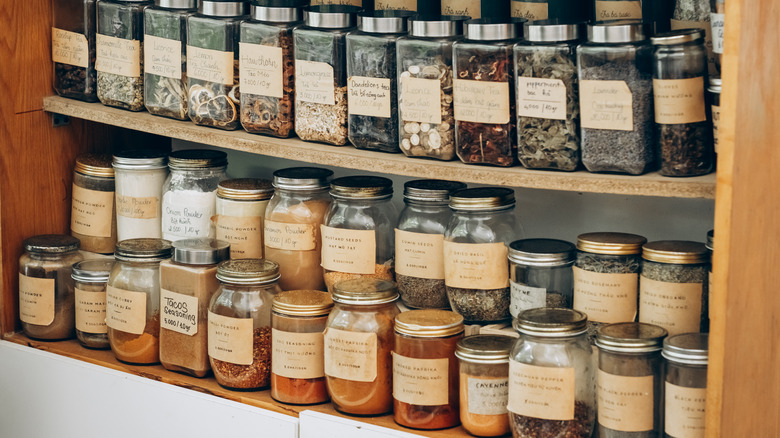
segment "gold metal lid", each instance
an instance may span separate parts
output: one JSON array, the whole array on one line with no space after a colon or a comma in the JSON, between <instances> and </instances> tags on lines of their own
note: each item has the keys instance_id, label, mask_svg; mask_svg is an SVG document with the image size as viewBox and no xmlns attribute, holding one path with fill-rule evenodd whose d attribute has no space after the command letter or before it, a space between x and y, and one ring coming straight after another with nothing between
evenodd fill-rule
<instances>
[{"instance_id":1,"label":"gold metal lid","mask_svg":"<svg viewBox=\"0 0 780 438\"><path fill-rule=\"evenodd\" d=\"M39 235L26 238L23 242L24 249L28 252L46 254L60 254L78 250L80 246L80 240L70 235L52 234Z\"/></svg>"},{"instance_id":2,"label":"gold metal lid","mask_svg":"<svg viewBox=\"0 0 780 438\"><path fill-rule=\"evenodd\" d=\"M115 248L115 259L125 261L161 261L172 257L172 243L167 240L155 238L137 238L135 239L129 239L118 242Z\"/></svg>"},{"instance_id":3,"label":"gold metal lid","mask_svg":"<svg viewBox=\"0 0 780 438\"><path fill-rule=\"evenodd\" d=\"M370 305L390 303L396 301L399 297L396 284L392 281L382 280L370 277L362 277L354 279L341 281L334 284L332 297L334 302L338 303L356 305Z\"/></svg>"},{"instance_id":4,"label":"gold metal lid","mask_svg":"<svg viewBox=\"0 0 780 438\"><path fill-rule=\"evenodd\" d=\"M228 260L220 263L217 268L217 279L222 282L226 283L244 285L261 285L275 282L280 278L279 267L278 263L267 259L239 259L235 260Z\"/></svg>"},{"instance_id":5,"label":"gold metal lid","mask_svg":"<svg viewBox=\"0 0 780 438\"><path fill-rule=\"evenodd\" d=\"M514 321L513 326L519 333L529 335L543 337L569 337L582 334L586 332L587 320L587 314L576 310L561 308L536 308L523 311L519 313Z\"/></svg>"},{"instance_id":6,"label":"gold metal lid","mask_svg":"<svg viewBox=\"0 0 780 438\"><path fill-rule=\"evenodd\" d=\"M272 310L281 314L293 316L321 316L329 314L333 306L333 301L330 293L316 290L294 290L282 292L276 295L273 300Z\"/></svg>"},{"instance_id":7,"label":"gold metal lid","mask_svg":"<svg viewBox=\"0 0 780 438\"><path fill-rule=\"evenodd\" d=\"M656 325L636 322L626 322L605 325L598 328L595 345L601 349L612 352L625 353L643 353L661 351L664 338L669 334L666 330Z\"/></svg>"},{"instance_id":8,"label":"gold metal lid","mask_svg":"<svg viewBox=\"0 0 780 438\"><path fill-rule=\"evenodd\" d=\"M417 337L447 337L459 334L464 331L464 317L452 311L435 309L423 309L421 310L411 310L398 314L395 319L395 331L400 334Z\"/></svg>"},{"instance_id":9,"label":"gold metal lid","mask_svg":"<svg viewBox=\"0 0 780 438\"><path fill-rule=\"evenodd\" d=\"M709 255L706 247L703 243L688 241L671 241L657 241L648 243L643 246L642 257L646 260L659 263L678 264L697 264L709 262Z\"/></svg>"},{"instance_id":10,"label":"gold metal lid","mask_svg":"<svg viewBox=\"0 0 780 438\"><path fill-rule=\"evenodd\" d=\"M497 335L474 335L463 338L458 342L456 347L455 356L462 360L473 363L490 364L499 364L508 362L510 352L516 342L515 338L509 336Z\"/></svg>"},{"instance_id":11,"label":"gold metal lid","mask_svg":"<svg viewBox=\"0 0 780 438\"><path fill-rule=\"evenodd\" d=\"M224 199L243 201L265 200L270 199L273 194L274 188L270 181L262 179L246 178L240 179L233 179L220 182L217 189L217 196Z\"/></svg>"},{"instance_id":12,"label":"gold metal lid","mask_svg":"<svg viewBox=\"0 0 780 438\"><path fill-rule=\"evenodd\" d=\"M648 241L645 237L633 234L613 232L595 232L593 233L588 233L578 236L577 247L580 251L599 254L614 255L625 255L640 254L642 251L642 246Z\"/></svg>"},{"instance_id":13,"label":"gold metal lid","mask_svg":"<svg viewBox=\"0 0 780 438\"><path fill-rule=\"evenodd\" d=\"M392 181L388 178L373 176L352 176L338 178L332 181L330 193L332 197L337 198L360 199L370 200L387 198L392 196L393 192L393 188Z\"/></svg>"},{"instance_id":14,"label":"gold metal lid","mask_svg":"<svg viewBox=\"0 0 780 438\"><path fill-rule=\"evenodd\" d=\"M108 178L114 178L113 157L108 154L99 154L87 153L76 156L76 162L74 168L75 171L81 174L89 176Z\"/></svg>"},{"instance_id":15,"label":"gold metal lid","mask_svg":"<svg viewBox=\"0 0 780 438\"><path fill-rule=\"evenodd\" d=\"M451 194L450 199L450 208L454 210L469 211L487 211L504 209L515 205L515 199L514 190L508 188L498 187L484 187L482 188L472 188L459 190Z\"/></svg>"}]
</instances>

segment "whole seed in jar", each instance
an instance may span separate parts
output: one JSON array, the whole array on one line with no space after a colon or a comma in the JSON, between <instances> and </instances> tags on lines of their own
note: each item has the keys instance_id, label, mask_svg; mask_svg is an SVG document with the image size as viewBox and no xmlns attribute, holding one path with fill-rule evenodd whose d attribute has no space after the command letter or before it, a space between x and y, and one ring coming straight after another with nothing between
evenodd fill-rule
<instances>
[{"instance_id":1,"label":"whole seed in jar","mask_svg":"<svg viewBox=\"0 0 780 438\"><path fill-rule=\"evenodd\" d=\"M401 109L401 148L406 155L430 157L445 160L451 160L455 157L454 140L454 125L452 68L439 57L428 60L428 65L417 62L411 63L404 60L404 70L401 74L401 91L399 97L399 105ZM423 94L422 90L438 88L440 97L440 119L420 123L419 111L412 111L409 103L404 107L404 95L410 101ZM435 80L439 83L427 83L418 81L414 79Z\"/></svg>"}]
</instances>

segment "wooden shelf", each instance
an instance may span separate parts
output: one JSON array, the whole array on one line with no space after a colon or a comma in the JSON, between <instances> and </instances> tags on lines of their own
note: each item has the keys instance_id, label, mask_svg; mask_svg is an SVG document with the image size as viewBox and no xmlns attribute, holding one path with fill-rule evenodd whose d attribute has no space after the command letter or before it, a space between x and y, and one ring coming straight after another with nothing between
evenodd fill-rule
<instances>
[{"instance_id":1,"label":"wooden shelf","mask_svg":"<svg viewBox=\"0 0 780 438\"><path fill-rule=\"evenodd\" d=\"M105 106L98 103L86 103L57 96L44 97L42 108L46 111L115 126L223 148L323 165L328 165L359 170L414 177L436 178L482 184L539 189L626 195L678 198L698 198L715 199L716 174L689 178L668 178L655 173L639 176L596 174L583 171L569 173L563 172L530 170L519 167L507 168L467 165L461 163L409 158L401 154L390 154L356 149L350 146L337 147L293 139L282 139L250 134L243 131L225 131L196 125L190 122L177 121L151 115L145 112L135 113Z\"/></svg>"}]
</instances>

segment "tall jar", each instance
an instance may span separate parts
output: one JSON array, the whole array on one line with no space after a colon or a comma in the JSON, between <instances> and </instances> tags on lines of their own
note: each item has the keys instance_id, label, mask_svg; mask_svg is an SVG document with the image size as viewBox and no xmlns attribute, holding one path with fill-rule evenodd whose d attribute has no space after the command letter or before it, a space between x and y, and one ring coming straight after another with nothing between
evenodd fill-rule
<instances>
[{"instance_id":1,"label":"tall jar","mask_svg":"<svg viewBox=\"0 0 780 438\"><path fill-rule=\"evenodd\" d=\"M508 247L508 256L510 263L510 286L511 290L510 311L512 317L516 317L521 311L540 307L563 308L571 308L573 299L573 276L572 267L575 261L576 249L574 245L566 241L551 239L525 239L512 242Z\"/></svg>"},{"instance_id":2,"label":"tall jar","mask_svg":"<svg viewBox=\"0 0 780 438\"><path fill-rule=\"evenodd\" d=\"M689 333L669 337L664 341L663 356L666 360L665 384L664 393L665 401L664 430L663 438L675 438L679 437L694 438L703 438L705 435L708 356L708 334Z\"/></svg>"},{"instance_id":3,"label":"tall jar","mask_svg":"<svg viewBox=\"0 0 780 438\"><path fill-rule=\"evenodd\" d=\"M466 183L438 180L413 180L404 184L404 197L405 207L401 212L395 232L395 263L396 279L401 299L407 307L420 308L448 309L449 305L445 286L443 257L444 233L452 215L449 205L450 194L466 187Z\"/></svg>"},{"instance_id":4,"label":"tall jar","mask_svg":"<svg viewBox=\"0 0 780 438\"><path fill-rule=\"evenodd\" d=\"M453 211L453 216L446 229L444 239L444 267L446 291L452 310L462 315L467 322L495 322L510 319L510 295L508 251L507 244L522 236L522 230L514 214L515 198L513 189L488 187L458 190L450 196L450 207Z\"/></svg>"},{"instance_id":5,"label":"tall jar","mask_svg":"<svg viewBox=\"0 0 780 438\"><path fill-rule=\"evenodd\" d=\"M172 241L187 238L215 238L215 226L211 219L216 213L216 194L219 183L226 179L227 154L221 151L192 149L176 151L169 155L169 164L170 174L163 185L162 208L162 238Z\"/></svg>"},{"instance_id":6,"label":"tall jar","mask_svg":"<svg viewBox=\"0 0 780 438\"><path fill-rule=\"evenodd\" d=\"M330 194L333 201L329 207L321 227L322 241L322 262L325 284L329 291L333 292L334 284L343 280L364 277L393 280L394 254L394 227L397 222L398 213L392 202L393 189L391 180L383 177L367 176L352 176L335 179L331 184Z\"/></svg>"},{"instance_id":7,"label":"tall jar","mask_svg":"<svg viewBox=\"0 0 780 438\"><path fill-rule=\"evenodd\" d=\"M707 61L709 74L716 75L719 73L719 66L713 48L713 40L711 22L711 0L674 0L674 8L670 23L671 25L671 30L694 29L701 29L705 34L705 42L704 44L707 49Z\"/></svg>"},{"instance_id":8,"label":"tall jar","mask_svg":"<svg viewBox=\"0 0 780 438\"><path fill-rule=\"evenodd\" d=\"M114 265L114 260L95 259L78 262L73 265L71 276L75 283L75 316L76 338L83 347L94 349L109 349L110 345L107 334L106 315L106 290L110 272Z\"/></svg>"},{"instance_id":9,"label":"tall jar","mask_svg":"<svg viewBox=\"0 0 780 438\"><path fill-rule=\"evenodd\" d=\"M24 334L29 337L44 340L59 340L73 337L75 333L75 303L74 282L71 276L71 269L73 264L82 260L83 256L78 252L79 240L73 236L51 234L29 237L23 241L24 252L19 260L19 316Z\"/></svg>"},{"instance_id":10,"label":"tall jar","mask_svg":"<svg viewBox=\"0 0 780 438\"><path fill-rule=\"evenodd\" d=\"M112 160L115 174L117 237L117 241L138 238L162 238L162 197L163 186L168 176L168 154L161 151L141 149L117 153Z\"/></svg>"},{"instance_id":11,"label":"tall jar","mask_svg":"<svg viewBox=\"0 0 780 438\"><path fill-rule=\"evenodd\" d=\"M270 383L272 346L271 313L273 297L281 291L277 283L279 276L279 267L277 263L266 259L243 259L226 261L218 264L217 275L220 285L218 292L211 299L208 314L208 353L211 366L218 384L229 389L238 390L255 390L268 387Z\"/></svg>"},{"instance_id":12,"label":"tall jar","mask_svg":"<svg viewBox=\"0 0 780 438\"><path fill-rule=\"evenodd\" d=\"M132 111L140 111L144 109L143 48L144 27L142 11L153 4L152 0L99 0L97 4L97 26L96 45L97 97L105 105L126 109Z\"/></svg>"},{"instance_id":13,"label":"tall jar","mask_svg":"<svg viewBox=\"0 0 780 438\"><path fill-rule=\"evenodd\" d=\"M74 169L72 191L71 226L71 234L81 241L80 249L87 251L106 254L113 253L117 238L116 210L114 201L115 195L115 178L111 155L95 154L82 154L77 157Z\"/></svg>"},{"instance_id":14,"label":"tall jar","mask_svg":"<svg viewBox=\"0 0 780 438\"><path fill-rule=\"evenodd\" d=\"M710 106L711 115L712 119L713 137L714 165L715 165L717 161L716 157L717 157L719 137L719 124L721 109L720 100L722 88L722 79L719 77L710 77L709 79L708 94L708 102Z\"/></svg>"},{"instance_id":15,"label":"tall jar","mask_svg":"<svg viewBox=\"0 0 780 438\"><path fill-rule=\"evenodd\" d=\"M240 81L241 89L240 98L241 104L240 121L243 128L248 132L286 138L293 135L294 120L295 64L293 45L293 29L302 24L302 11L300 7L292 6L281 6L277 3L267 0L261 0L251 4L251 19L240 23Z\"/></svg>"},{"instance_id":16,"label":"tall jar","mask_svg":"<svg viewBox=\"0 0 780 438\"><path fill-rule=\"evenodd\" d=\"M522 18L530 21L559 20L571 22L586 22L591 18L589 1L571 0L511 0L511 15L515 18Z\"/></svg>"},{"instance_id":17,"label":"tall jar","mask_svg":"<svg viewBox=\"0 0 780 438\"><path fill-rule=\"evenodd\" d=\"M284 290L326 290L321 261L322 244L321 227L330 204L329 185L333 172L327 169L310 167L299 167L278 170L274 172L274 193L266 209L264 224L264 252L267 258L277 261L280 265L280 287Z\"/></svg>"},{"instance_id":18,"label":"tall jar","mask_svg":"<svg viewBox=\"0 0 780 438\"><path fill-rule=\"evenodd\" d=\"M357 278L336 283L332 293L334 304L324 334L324 368L328 392L335 409L345 414L366 416L386 414L393 409L393 375L392 352L394 348L394 320L399 311L394 302L399 298L394 282L375 278Z\"/></svg>"},{"instance_id":19,"label":"tall jar","mask_svg":"<svg viewBox=\"0 0 780 438\"><path fill-rule=\"evenodd\" d=\"M588 25L588 41L577 48L581 120L581 145L582 161L587 170L593 172L617 172L637 175L652 169L655 163L655 145L653 131L652 48L645 36L645 27L641 22L629 21L618 21Z\"/></svg>"},{"instance_id":20,"label":"tall jar","mask_svg":"<svg viewBox=\"0 0 780 438\"><path fill-rule=\"evenodd\" d=\"M586 335L587 317L584 313L570 309L558 309L543 308L522 311L514 321L514 328L521 334L510 355L508 408L513 438L533 438L543 436L589 438L593 432L596 413L596 373L592 356L592 350ZM555 381L556 385L545 385L541 382Z\"/></svg>"},{"instance_id":21,"label":"tall jar","mask_svg":"<svg viewBox=\"0 0 780 438\"><path fill-rule=\"evenodd\" d=\"M227 1L203 0L199 2L198 13L187 18L187 79L189 118L196 124L227 130L236 130L239 126L240 99L239 86L239 26L248 16L249 5L247 0Z\"/></svg>"},{"instance_id":22,"label":"tall jar","mask_svg":"<svg viewBox=\"0 0 780 438\"><path fill-rule=\"evenodd\" d=\"M96 33L96 0L69 0L52 3L52 60L54 64L54 76L53 89L61 96L91 102L97 102L95 61L96 55L95 39Z\"/></svg>"},{"instance_id":23,"label":"tall jar","mask_svg":"<svg viewBox=\"0 0 780 438\"><path fill-rule=\"evenodd\" d=\"M724 47L725 25L725 0L710 0L711 9L710 20L711 29L713 58L716 70L720 73L721 69L722 56Z\"/></svg>"},{"instance_id":24,"label":"tall jar","mask_svg":"<svg viewBox=\"0 0 780 438\"><path fill-rule=\"evenodd\" d=\"M118 242L115 252L116 262L108 279L106 299L106 321L111 349L118 360L132 364L146 365L159 363L160 305L160 263L171 257L171 242L161 239L138 238Z\"/></svg>"},{"instance_id":25,"label":"tall jar","mask_svg":"<svg viewBox=\"0 0 780 438\"><path fill-rule=\"evenodd\" d=\"M263 220L268 203L273 193L273 188L270 181L259 179L245 178L228 180L220 182L217 189L215 227L216 238L230 243L230 259L263 258Z\"/></svg>"}]
</instances>

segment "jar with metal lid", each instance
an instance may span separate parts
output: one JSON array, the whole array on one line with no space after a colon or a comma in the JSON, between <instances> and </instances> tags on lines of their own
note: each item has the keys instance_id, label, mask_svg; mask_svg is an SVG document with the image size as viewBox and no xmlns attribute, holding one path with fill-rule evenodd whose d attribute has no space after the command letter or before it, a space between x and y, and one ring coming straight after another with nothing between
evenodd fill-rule
<instances>
[{"instance_id":1,"label":"jar with metal lid","mask_svg":"<svg viewBox=\"0 0 780 438\"><path fill-rule=\"evenodd\" d=\"M707 382L708 356L708 334L688 333L669 337L664 342L662 355L666 360L664 398L664 438L676 438L680 437L703 438L705 434L705 417Z\"/></svg>"},{"instance_id":2,"label":"jar with metal lid","mask_svg":"<svg viewBox=\"0 0 780 438\"><path fill-rule=\"evenodd\" d=\"M719 122L721 110L720 104L722 87L722 79L719 77L709 77L709 86L707 90L708 103L710 107L712 121L713 135L713 152L717 158L719 136ZM715 157L713 165L718 161Z\"/></svg>"},{"instance_id":3,"label":"jar with metal lid","mask_svg":"<svg viewBox=\"0 0 780 438\"><path fill-rule=\"evenodd\" d=\"M451 160L455 159L455 123L453 107L453 43L463 38L463 25L469 16L444 15L428 17L419 16L409 19L409 35L400 38L397 42L397 72L399 85L398 96L399 120L399 139L401 151L407 156L433 158L441 160Z\"/></svg>"},{"instance_id":4,"label":"jar with metal lid","mask_svg":"<svg viewBox=\"0 0 780 438\"><path fill-rule=\"evenodd\" d=\"M230 254L230 246L228 242L212 239L202 238L200 239L183 239L173 243L173 258L161 263L160 272L161 323L159 340L160 350L160 363L168 370L180 372L203 378L210 370L207 345L208 329L207 321L209 302L220 286L216 277L218 263L228 259Z\"/></svg>"},{"instance_id":5,"label":"jar with metal lid","mask_svg":"<svg viewBox=\"0 0 780 438\"><path fill-rule=\"evenodd\" d=\"M577 54L579 85L582 161L587 170L594 172L616 172L632 174L641 174L653 168L655 164L654 122L653 118L652 47L646 37L646 25L637 21L614 21L588 25L588 41L578 47Z\"/></svg>"},{"instance_id":6,"label":"jar with metal lid","mask_svg":"<svg viewBox=\"0 0 780 438\"><path fill-rule=\"evenodd\" d=\"M106 291L108 279L115 262L111 260L96 259L83 261L73 264L71 276L75 283L75 317L76 337L79 343L86 348L99 349L109 349L110 345L107 333L108 329L106 323Z\"/></svg>"},{"instance_id":7,"label":"jar with metal lid","mask_svg":"<svg viewBox=\"0 0 780 438\"><path fill-rule=\"evenodd\" d=\"M160 309L160 263L171 257L172 247L169 241L161 239L139 238L118 242L115 252L116 262L108 279L106 298L106 320L111 348L117 359L124 362L142 365L155 364L159 362Z\"/></svg>"},{"instance_id":8,"label":"jar with metal lid","mask_svg":"<svg viewBox=\"0 0 780 438\"><path fill-rule=\"evenodd\" d=\"M96 55L95 39L96 35L96 0L68 0L52 3L52 61L54 65L54 74L53 89L61 96L91 102L97 102L95 61Z\"/></svg>"},{"instance_id":9,"label":"jar with metal lid","mask_svg":"<svg viewBox=\"0 0 780 438\"><path fill-rule=\"evenodd\" d=\"M329 291L333 292L334 284L343 280L361 277L368 277L393 281L394 255L394 227L397 222L398 213L392 201L393 188L391 180L383 177L369 176L351 176L332 180L330 193L332 200L321 227L322 241L322 262L325 284Z\"/></svg>"},{"instance_id":10,"label":"jar with metal lid","mask_svg":"<svg viewBox=\"0 0 780 438\"><path fill-rule=\"evenodd\" d=\"M279 278L279 266L276 262L265 259L242 259L224 261L217 266L217 275L220 285L217 293L212 296L208 313L208 353L211 366L218 384L229 389L240 390L254 390L268 387L270 383L272 347L271 312L273 297L281 291L277 282Z\"/></svg>"},{"instance_id":11,"label":"jar with metal lid","mask_svg":"<svg viewBox=\"0 0 780 438\"><path fill-rule=\"evenodd\" d=\"M280 402L284 403L304 405L328 402L328 397L324 368L324 338L323 333L327 325L328 316L333 306L333 300L328 292L309 290L293 290L280 293L274 297L272 311L272 348L271 397Z\"/></svg>"},{"instance_id":12,"label":"jar with metal lid","mask_svg":"<svg viewBox=\"0 0 780 438\"><path fill-rule=\"evenodd\" d=\"M115 175L117 230L117 241L135 238L162 238L162 204L163 186L168 176L168 153L149 149L140 149L117 153L113 159L113 164Z\"/></svg>"},{"instance_id":13,"label":"jar with metal lid","mask_svg":"<svg viewBox=\"0 0 780 438\"><path fill-rule=\"evenodd\" d=\"M226 179L227 154L221 151L195 149L177 151L170 154L168 163L170 174L163 185L162 208L162 238L173 241L185 238L214 238L216 234L214 225L211 219L216 213L216 194L219 183Z\"/></svg>"},{"instance_id":14,"label":"jar with metal lid","mask_svg":"<svg viewBox=\"0 0 780 438\"><path fill-rule=\"evenodd\" d=\"M216 218L214 218L216 238L230 243L230 259L253 258L263 258L263 220L268 203L273 193L273 187L270 181L259 179L245 178L239 179L226 180L219 183L216 194Z\"/></svg>"},{"instance_id":15,"label":"jar with metal lid","mask_svg":"<svg viewBox=\"0 0 780 438\"><path fill-rule=\"evenodd\" d=\"M298 167L278 170L274 172L274 192L266 209L264 224L264 252L266 257L279 263L281 276L279 283L282 290L325 290L324 271L321 264L322 240L320 229L331 201L328 193L329 185L333 172L327 169L311 167Z\"/></svg>"},{"instance_id":16,"label":"jar with metal lid","mask_svg":"<svg viewBox=\"0 0 780 438\"><path fill-rule=\"evenodd\" d=\"M117 233L116 210L114 201L115 195L115 185L114 170L112 166L112 159L110 155L88 153L80 155L76 158L74 169L72 189L71 227L71 234L81 241L80 249L87 251L106 254L112 253L117 240Z\"/></svg>"},{"instance_id":17,"label":"jar with metal lid","mask_svg":"<svg viewBox=\"0 0 780 438\"><path fill-rule=\"evenodd\" d=\"M661 352L663 341L667 334L666 330L658 326L642 323L628 322L602 326L598 331L596 342L598 349L598 373L597 377L598 413L598 433L600 438L656 438L662 429L663 381L663 363Z\"/></svg>"},{"instance_id":18,"label":"jar with metal lid","mask_svg":"<svg viewBox=\"0 0 780 438\"><path fill-rule=\"evenodd\" d=\"M392 353L394 346L394 320L399 311L395 304L398 294L395 282L367 277L342 281L335 284L332 293L334 307L330 314L324 334L324 368L328 392L335 409L342 413L354 415L380 415L390 412L393 407L393 376Z\"/></svg>"},{"instance_id":19,"label":"jar with metal lid","mask_svg":"<svg viewBox=\"0 0 780 438\"><path fill-rule=\"evenodd\" d=\"M509 267L507 245L522 236L522 229L514 214L515 200L514 191L508 188L486 187L460 190L450 195L450 207L453 211L453 215L446 229L444 239L444 270L447 295L452 309L463 316L467 322L489 322L506 320L511 317L509 312L510 300Z\"/></svg>"},{"instance_id":20,"label":"jar with metal lid","mask_svg":"<svg viewBox=\"0 0 780 438\"><path fill-rule=\"evenodd\" d=\"M592 356L592 350L587 338L587 316L583 313L573 309L541 308L522 311L514 321L514 328L521 334L510 355L508 408L513 438L527 438L545 436L589 438L593 432L596 414L596 373Z\"/></svg>"},{"instance_id":21,"label":"jar with metal lid","mask_svg":"<svg viewBox=\"0 0 780 438\"><path fill-rule=\"evenodd\" d=\"M642 254L642 272L640 277L639 300L639 321L658 325L666 329L670 335L700 331L702 323L707 317L706 310L703 306L703 286L706 280L709 260L709 254L704 244L690 241L658 241L644 244Z\"/></svg>"},{"instance_id":22,"label":"jar with metal lid","mask_svg":"<svg viewBox=\"0 0 780 438\"><path fill-rule=\"evenodd\" d=\"M671 30L695 29L699 29L705 32L705 46L707 49L708 73L714 75L719 73L719 65L716 61L713 46L713 40L711 24L711 0L674 0L674 7L670 22Z\"/></svg>"},{"instance_id":23,"label":"jar with metal lid","mask_svg":"<svg viewBox=\"0 0 780 438\"><path fill-rule=\"evenodd\" d=\"M79 252L79 240L73 236L51 234L30 237L24 240L23 245L25 251L19 259L19 316L24 334L29 337L44 340L57 340L71 338L75 333L75 303L74 282L71 276L71 269L73 264L84 259Z\"/></svg>"},{"instance_id":24,"label":"jar with metal lid","mask_svg":"<svg viewBox=\"0 0 780 438\"><path fill-rule=\"evenodd\" d=\"M463 338L458 342L455 353L460 365L460 401L460 418L463 428L472 435L487 437L503 436L510 433L509 419L507 409L509 386L508 382L509 370L509 354L516 341L514 337L497 335L474 335Z\"/></svg>"},{"instance_id":25,"label":"jar with metal lid","mask_svg":"<svg viewBox=\"0 0 780 438\"><path fill-rule=\"evenodd\" d=\"M590 18L590 6L587 1L575 0L511 0L511 16L517 18L523 18L529 21L562 20L573 22L587 22Z\"/></svg>"},{"instance_id":26,"label":"jar with metal lid","mask_svg":"<svg viewBox=\"0 0 780 438\"><path fill-rule=\"evenodd\" d=\"M544 307L571 308L573 297L573 278L572 267L575 261L576 249L574 245L566 241L551 239L525 239L512 242L508 247L508 256L510 263L510 286L511 290L510 307L511 316L516 317L522 310Z\"/></svg>"}]
</instances>

